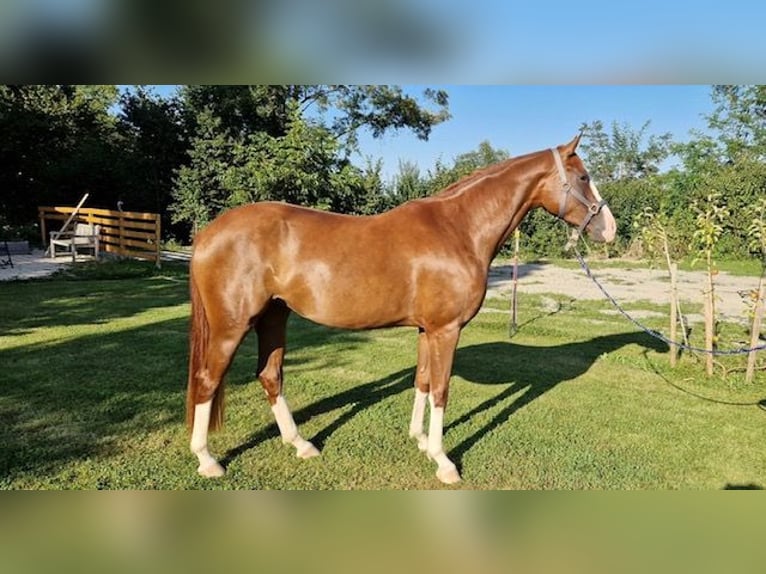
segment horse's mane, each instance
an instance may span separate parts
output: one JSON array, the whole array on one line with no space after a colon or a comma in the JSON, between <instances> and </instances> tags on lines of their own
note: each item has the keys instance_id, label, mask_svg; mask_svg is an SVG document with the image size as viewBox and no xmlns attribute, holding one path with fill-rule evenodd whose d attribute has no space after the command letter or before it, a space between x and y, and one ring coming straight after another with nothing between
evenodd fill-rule
<instances>
[{"instance_id":1,"label":"horse's mane","mask_svg":"<svg viewBox=\"0 0 766 574\"><path fill-rule=\"evenodd\" d=\"M510 164L537 154L537 151L532 153L514 157L499 161L486 167L478 169L454 183L451 184L442 190L429 197L446 199L452 197L461 193L464 188L474 183L482 178L503 170Z\"/></svg>"},{"instance_id":2,"label":"horse's mane","mask_svg":"<svg viewBox=\"0 0 766 574\"><path fill-rule=\"evenodd\" d=\"M479 168L431 196L435 198L437 197L444 198L451 197L457 194L464 187L494 172L507 165L513 158L509 158L495 163L483 168Z\"/></svg>"}]
</instances>

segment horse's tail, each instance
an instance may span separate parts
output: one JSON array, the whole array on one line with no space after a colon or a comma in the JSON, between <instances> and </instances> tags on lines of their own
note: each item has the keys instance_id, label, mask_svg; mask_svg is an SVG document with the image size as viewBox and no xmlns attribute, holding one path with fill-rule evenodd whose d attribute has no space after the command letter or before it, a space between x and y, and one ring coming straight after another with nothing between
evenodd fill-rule
<instances>
[{"instance_id":1,"label":"horse's tail","mask_svg":"<svg viewBox=\"0 0 766 574\"><path fill-rule=\"evenodd\" d=\"M186 402L186 423L189 428L193 428L195 407L201 401L197 400L202 390L202 385L200 373L205 366L208 352L210 330L203 302L200 296L199 290L193 276L190 265L190 289L191 311L189 334L189 356L188 379ZM221 382L215 392L211 409L209 425L209 430L215 430L221 427L223 420L224 386Z\"/></svg>"}]
</instances>

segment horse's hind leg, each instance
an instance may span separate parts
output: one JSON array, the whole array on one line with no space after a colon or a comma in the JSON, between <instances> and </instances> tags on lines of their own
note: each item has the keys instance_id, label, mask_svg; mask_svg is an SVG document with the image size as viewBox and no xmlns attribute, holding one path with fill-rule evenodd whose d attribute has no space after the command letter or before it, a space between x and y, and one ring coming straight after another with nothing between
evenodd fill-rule
<instances>
[{"instance_id":1,"label":"horse's hind leg","mask_svg":"<svg viewBox=\"0 0 766 574\"><path fill-rule=\"evenodd\" d=\"M209 478L222 476L225 471L209 452L207 443L208 431L211 425L211 414L213 419L213 428L219 425L222 417L223 387L222 380L231 363L233 356L241 341L246 329L235 332L217 330L212 328L210 334L209 343L204 361L205 367L199 372L200 382L194 408L194 420L190 445L191 450L197 457L199 462L198 473Z\"/></svg>"},{"instance_id":2,"label":"horse's hind leg","mask_svg":"<svg viewBox=\"0 0 766 574\"><path fill-rule=\"evenodd\" d=\"M209 422L213 400L212 398L205 402L195 405L194 416L194 422L190 447L192 452L197 456L199 463L197 471L200 475L209 478L219 477L224 475L225 471L222 467L209 452L207 442Z\"/></svg>"},{"instance_id":3,"label":"horse's hind leg","mask_svg":"<svg viewBox=\"0 0 766 574\"><path fill-rule=\"evenodd\" d=\"M295 422L283 394L283 366L286 338L286 324L290 311L282 301L273 301L265 311L258 319L256 326L256 331L258 335L259 357L258 362L258 377L265 391L281 435L283 443L293 445L296 449L297 456L301 458L308 458L319 455L319 451L315 448L313 444L300 436Z\"/></svg>"},{"instance_id":4,"label":"horse's hind leg","mask_svg":"<svg viewBox=\"0 0 766 574\"><path fill-rule=\"evenodd\" d=\"M430 370L428 350L428 341L425 332L421 329L419 333L418 341L417 364L415 378L415 395L411 420L409 430L409 436L416 439L418 447L421 451L426 451L427 447L427 437L424 431L424 419L425 409L430 387Z\"/></svg>"}]
</instances>

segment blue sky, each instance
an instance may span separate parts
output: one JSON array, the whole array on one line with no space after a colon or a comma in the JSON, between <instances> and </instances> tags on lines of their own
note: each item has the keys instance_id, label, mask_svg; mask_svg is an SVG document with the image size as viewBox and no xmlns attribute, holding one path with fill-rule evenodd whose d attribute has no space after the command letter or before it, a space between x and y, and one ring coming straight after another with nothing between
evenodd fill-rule
<instances>
[{"instance_id":1,"label":"blue sky","mask_svg":"<svg viewBox=\"0 0 766 574\"><path fill-rule=\"evenodd\" d=\"M424 175L439 159L448 164L459 154L475 150L482 141L488 140L494 148L504 149L512 155L518 155L567 142L577 133L581 123L601 120L608 130L615 121L637 130L648 120L647 135L670 132L675 141L688 141L692 129L706 131L706 116L712 112L711 85L580 85L566 86L548 85L536 86L514 85L440 85L420 86L404 85L403 90L410 95L420 95L426 87L446 90L449 95L449 108L453 118L433 128L429 141L421 141L407 131L391 132L376 140L366 133L360 135L361 157L383 158L383 175L390 180L397 172L400 159L416 163ZM156 93L166 96L174 91L175 86L154 86Z\"/></svg>"},{"instance_id":2,"label":"blue sky","mask_svg":"<svg viewBox=\"0 0 766 574\"><path fill-rule=\"evenodd\" d=\"M518 155L567 142L576 134L581 123L601 120L608 131L613 121L626 124L638 131L647 120L651 122L647 130L647 135L671 132L675 141L687 141L692 129L704 131L707 124L704 116L714 111L710 86L665 85L547 86L430 86L444 89L449 93L452 118L434 128L428 141L422 141L405 131L388 134L377 140L364 133L360 140L362 154L384 158L384 175L388 178L397 172L400 159L415 162L424 174L439 158L448 164L456 155L476 149L481 141L488 140L494 148L504 149L512 155ZM405 86L405 91L413 95L422 93L423 87Z\"/></svg>"}]
</instances>

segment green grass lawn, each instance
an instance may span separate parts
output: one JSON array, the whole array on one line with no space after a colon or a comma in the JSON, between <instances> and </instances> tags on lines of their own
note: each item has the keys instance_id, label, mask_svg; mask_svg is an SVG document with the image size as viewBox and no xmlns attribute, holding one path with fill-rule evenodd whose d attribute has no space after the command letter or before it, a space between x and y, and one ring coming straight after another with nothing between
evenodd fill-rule
<instances>
[{"instance_id":1,"label":"green grass lawn","mask_svg":"<svg viewBox=\"0 0 766 574\"><path fill-rule=\"evenodd\" d=\"M183 419L186 378L188 297L185 268L169 266L160 272L139 264L82 266L76 273L44 281L0 283L0 489L441 489L434 467L406 436L413 398L416 333L412 328L359 332L331 330L292 316L285 370L287 396L303 435L319 447L323 456L305 461L296 458L292 447L282 445L262 388L255 378L255 337L246 338L227 377L227 412L224 430L211 436L211 450L227 466L227 476L216 480L198 478ZM706 489L766 485L766 412L754 404L766 397L766 374L759 370L754 384L746 385L734 367L745 359L726 361L730 374L706 379L702 363L688 356L671 372L665 345L635 330L624 318L604 313L609 303L561 300L560 310L552 313L543 298L522 293L519 304L521 329L508 339L508 301L491 300L463 333L456 358L445 422L445 449L462 471L463 481L451 489ZM646 322L659 329L666 322L661 318Z\"/></svg>"}]
</instances>

